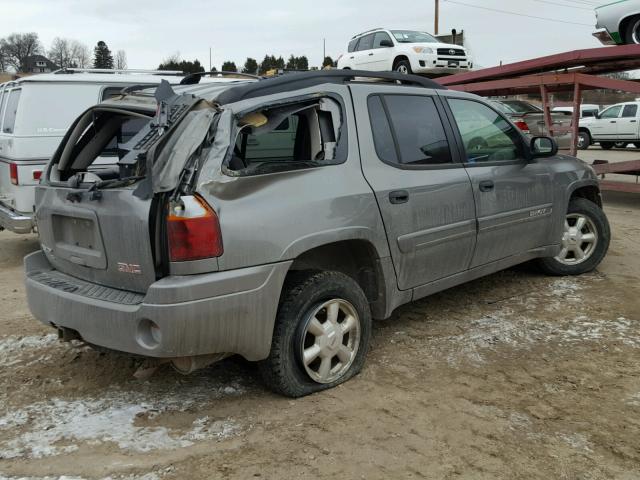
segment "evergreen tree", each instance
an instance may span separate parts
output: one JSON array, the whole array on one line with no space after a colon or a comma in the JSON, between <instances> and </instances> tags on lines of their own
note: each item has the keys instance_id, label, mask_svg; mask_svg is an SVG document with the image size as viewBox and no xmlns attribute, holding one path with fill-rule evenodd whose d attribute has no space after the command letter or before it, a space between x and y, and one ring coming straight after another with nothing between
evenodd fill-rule
<instances>
[{"instance_id":1,"label":"evergreen tree","mask_svg":"<svg viewBox=\"0 0 640 480\"><path fill-rule=\"evenodd\" d=\"M258 69L259 67L257 61L251 57L247 58L242 71L244 73L255 75L258 73Z\"/></svg>"},{"instance_id":2,"label":"evergreen tree","mask_svg":"<svg viewBox=\"0 0 640 480\"><path fill-rule=\"evenodd\" d=\"M237 72L238 70L236 64L232 61L226 61L222 64L221 71L228 72Z\"/></svg>"},{"instance_id":3,"label":"evergreen tree","mask_svg":"<svg viewBox=\"0 0 640 480\"><path fill-rule=\"evenodd\" d=\"M104 41L99 41L94 49L94 68L107 69L114 69L114 61L113 56L110 50L107 45Z\"/></svg>"}]
</instances>

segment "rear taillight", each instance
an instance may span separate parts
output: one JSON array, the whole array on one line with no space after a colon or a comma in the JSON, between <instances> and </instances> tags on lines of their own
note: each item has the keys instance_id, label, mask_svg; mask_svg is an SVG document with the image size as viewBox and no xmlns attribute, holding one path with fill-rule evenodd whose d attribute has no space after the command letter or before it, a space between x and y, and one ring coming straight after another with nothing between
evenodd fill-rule
<instances>
[{"instance_id":1,"label":"rear taillight","mask_svg":"<svg viewBox=\"0 0 640 480\"><path fill-rule=\"evenodd\" d=\"M10 173L10 178L11 184L16 185L18 185L18 165L14 163L10 163L9 165Z\"/></svg>"},{"instance_id":2,"label":"rear taillight","mask_svg":"<svg viewBox=\"0 0 640 480\"><path fill-rule=\"evenodd\" d=\"M214 210L201 198L197 196L183 196L178 203L172 204L167 217L167 230L170 261L175 262L190 261L222 256L223 251L222 238L218 216Z\"/></svg>"},{"instance_id":3,"label":"rear taillight","mask_svg":"<svg viewBox=\"0 0 640 480\"><path fill-rule=\"evenodd\" d=\"M528 124L523 120L515 120L514 123L520 130L529 135L530 131Z\"/></svg>"}]
</instances>

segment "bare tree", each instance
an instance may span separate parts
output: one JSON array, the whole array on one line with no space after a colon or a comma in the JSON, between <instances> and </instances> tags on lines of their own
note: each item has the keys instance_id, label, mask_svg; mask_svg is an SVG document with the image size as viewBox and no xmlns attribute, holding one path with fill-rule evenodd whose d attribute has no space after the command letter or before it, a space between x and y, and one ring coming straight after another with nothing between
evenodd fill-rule
<instances>
[{"instance_id":1,"label":"bare tree","mask_svg":"<svg viewBox=\"0 0 640 480\"><path fill-rule=\"evenodd\" d=\"M92 61L90 49L84 44L76 40L72 40L70 48L71 52L72 61L75 67L82 68L89 68L91 65L91 61Z\"/></svg>"},{"instance_id":2,"label":"bare tree","mask_svg":"<svg viewBox=\"0 0 640 480\"><path fill-rule=\"evenodd\" d=\"M127 63L126 52L123 50L119 50L116 52L115 61L115 69L119 70L123 70L127 68Z\"/></svg>"},{"instance_id":3,"label":"bare tree","mask_svg":"<svg viewBox=\"0 0 640 480\"><path fill-rule=\"evenodd\" d=\"M31 32L29 33L14 33L0 40L0 45L7 57L7 63L13 67L17 71L22 71L25 67L25 61L27 57L41 53L42 49L37 33Z\"/></svg>"},{"instance_id":4,"label":"bare tree","mask_svg":"<svg viewBox=\"0 0 640 480\"><path fill-rule=\"evenodd\" d=\"M71 46L71 41L65 38L55 37L48 52L49 59L59 67L64 69L72 66L73 62Z\"/></svg>"},{"instance_id":5,"label":"bare tree","mask_svg":"<svg viewBox=\"0 0 640 480\"><path fill-rule=\"evenodd\" d=\"M1 44L0 47L0 72L6 72L9 63L8 62L8 58L5 51L3 46Z\"/></svg>"}]
</instances>

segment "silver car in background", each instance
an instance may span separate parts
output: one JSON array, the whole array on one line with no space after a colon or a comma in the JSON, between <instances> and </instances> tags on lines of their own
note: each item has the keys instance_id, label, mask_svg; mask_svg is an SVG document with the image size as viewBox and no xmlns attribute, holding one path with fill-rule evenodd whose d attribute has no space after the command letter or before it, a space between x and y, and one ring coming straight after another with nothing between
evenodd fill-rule
<instances>
[{"instance_id":1,"label":"silver car in background","mask_svg":"<svg viewBox=\"0 0 640 480\"><path fill-rule=\"evenodd\" d=\"M597 20L596 31L592 34L605 45L640 44L640 0L622 0L597 7L595 10Z\"/></svg>"}]
</instances>

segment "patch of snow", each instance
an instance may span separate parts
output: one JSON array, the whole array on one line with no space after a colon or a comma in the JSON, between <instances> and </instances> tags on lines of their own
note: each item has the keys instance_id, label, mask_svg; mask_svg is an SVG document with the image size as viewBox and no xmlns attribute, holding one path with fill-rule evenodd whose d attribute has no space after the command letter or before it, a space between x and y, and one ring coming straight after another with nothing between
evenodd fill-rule
<instances>
[{"instance_id":1,"label":"patch of snow","mask_svg":"<svg viewBox=\"0 0 640 480\"><path fill-rule=\"evenodd\" d=\"M55 333L42 336L9 336L0 339L0 363L5 367L17 364L21 362L21 355L26 352L45 348L58 343L58 337Z\"/></svg>"},{"instance_id":2,"label":"patch of snow","mask_svg":"<svg viewBox=\"0 0 640 480\"><path fill-rule=\"evenodd\" d=\"M592 446L588 439L585 435L576 433L570 434L558 433L557 436L560 440L577 450L579 450L587 452L592 453L593 451L591 447Z\"/></svg>"},{"instance_id":3,"label":"patch of snow","mask_svg":"<svg viewBox=\"0 0 640 480\"><path fill-rule=\"evenodd\" d=\"M165 413L185 412L194 407L201 407L212 399L243 394L244 390L240 385L217 387L210 382L193 386L176 386L167 393L111 390L106 391L98 398L87 398L68 400L57 398L30 404L20 409L10 411L0 418L0 458L14 458L18 457L37 458L73 452L78 449L79 443L84 442L94 445L112 442L125 451L146 452L154 450L182 448L192 445L196 441L226 438L238 432L241 428L231 419L213 421L207 417L199 418L180 429L173 429L158 425L139 425L143 421L153 424L154 419Z\"/></svg>"}]
</instances>

